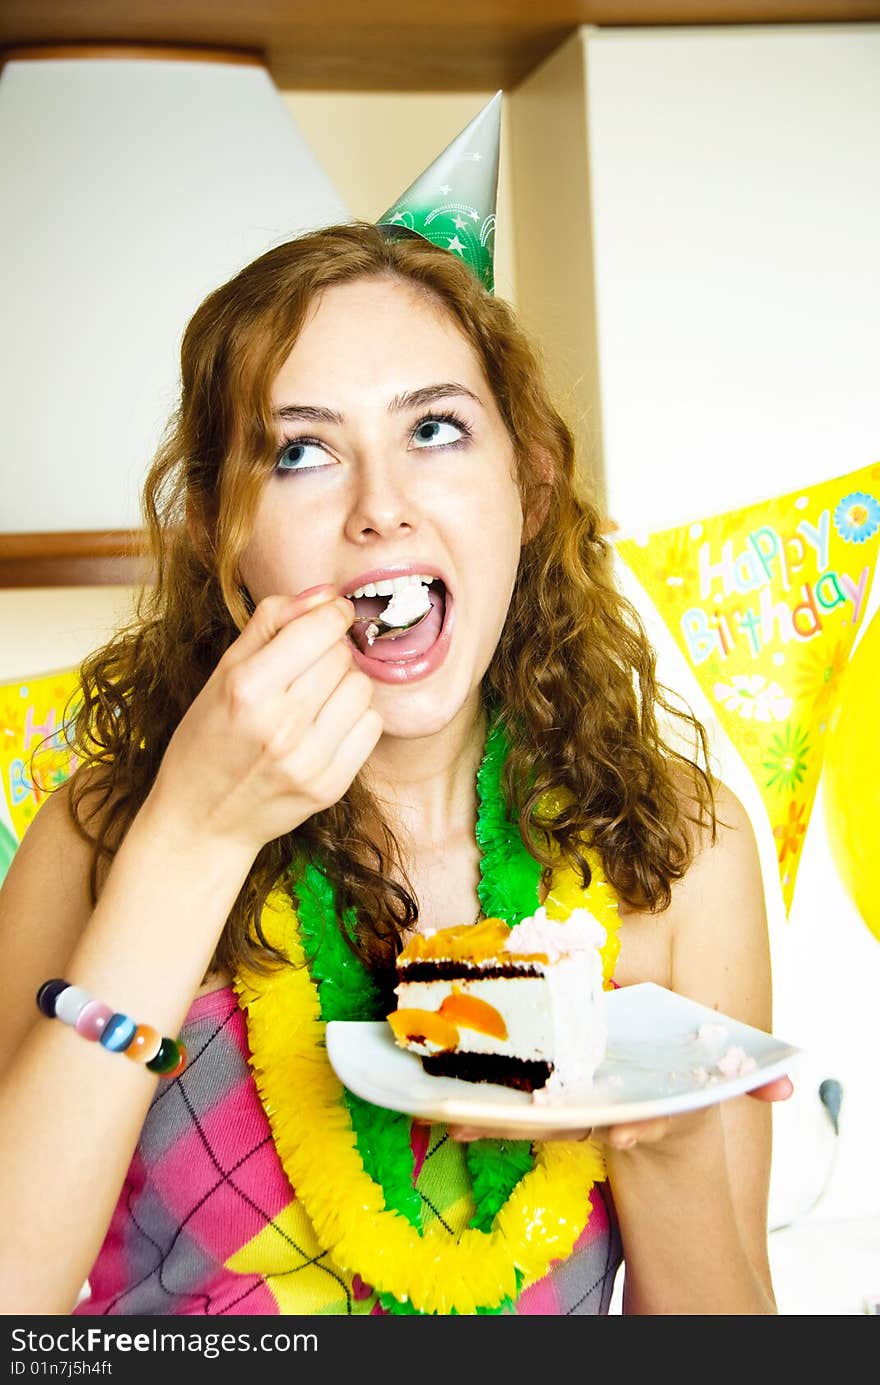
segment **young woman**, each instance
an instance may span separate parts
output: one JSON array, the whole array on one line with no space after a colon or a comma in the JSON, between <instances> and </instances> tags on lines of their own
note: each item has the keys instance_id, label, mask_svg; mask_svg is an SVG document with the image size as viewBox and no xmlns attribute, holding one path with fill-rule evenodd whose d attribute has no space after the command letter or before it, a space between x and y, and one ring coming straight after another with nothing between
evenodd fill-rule
<instances>
[{"instance_id":1,"label":"young woman","mask_svg":"<svg viewBox=\"0 0 880 1385\"><path fill-rule=\"evenodd\" d=\"M2 1298L5 1312L73 1311L103 1313L606 1312L622 1248L628 1314L775 1313L765 1242L771 1135L768 1103L743 1097L686 1116L550 1138L538 1147L415 1125L342 1095L319 1041L327 1017L381 1017L394 958L408 935L495 914L506 879L525 913L555 889L590 908L602 878L617 900L605 960L617 986L650 980L752 1024L771 1027L768 947L757 849L742 805L705 769L702 729L666 704L639 619L616 590L596 510L578 487L571 435L549 401L536 360L511 314L448 252L358 223L320 231L270 251L208 297L183 338L181 405L146 484L145 505L157 566L133 624L84 662L75 740L82 763L28 829L0 894L5 990L0 1071ZM430 580L431 612L412 632L368 643L365 626L389 595L360 589L405 578ZM666 744L657 719L678 717L694 753ZM760 1095L786 1096L787 1079Z\"/></svg>"}]
</instances>

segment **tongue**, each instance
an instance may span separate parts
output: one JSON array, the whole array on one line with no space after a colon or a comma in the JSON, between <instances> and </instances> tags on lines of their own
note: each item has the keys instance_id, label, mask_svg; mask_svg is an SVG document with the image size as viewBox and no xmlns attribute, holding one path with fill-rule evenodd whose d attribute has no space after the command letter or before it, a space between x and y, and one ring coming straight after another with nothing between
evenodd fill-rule
<instances>
[{"instance_id":1,"label":"tongue","mask_svg":"<svg viewBox=\"0 0 880 1385\"><path fill-rule=\"evenodd\" d=\"M378 618L388 605L388 597L358 598L355 603L359 620L351 629L351 637L360 652L368 657L382 662L403 660L424 654L436 641L442 628L445 605L441 592L429 589L432 610L414 629L402 631L399 635L378 639L370 647L365 634L369 620L363 621L359 617L373 617L381 632L384 628Z\"/></svg>"}]
</instances>

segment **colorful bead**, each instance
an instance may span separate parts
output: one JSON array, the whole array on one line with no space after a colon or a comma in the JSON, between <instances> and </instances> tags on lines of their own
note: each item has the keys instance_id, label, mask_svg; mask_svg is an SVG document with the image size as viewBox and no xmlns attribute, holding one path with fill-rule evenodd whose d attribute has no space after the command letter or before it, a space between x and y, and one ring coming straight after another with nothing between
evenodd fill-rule
<instances>
[{"instance_id":1,"label":"colorful bead","mask_svg":"<svg viewBox=\"0 0 880 1385\"><path fill-rule=\"evenodd\" d=\"M188 1058L187 1052L185 1048L179 1041L175 1041L178 1051L178 1062L174 1067L161 1075L166 1079L174 1079L184 1070L187 1064Z\"/></svg>"},{"instance_id":2,"label":"colorful bead","mask_svg":"<svg viewBox=\"0 0 880 1385\"><path fill-rule=\"evenodd\" d=\"M81 987L69 984L57 997L55 1003L55 1017L67 1025L74 1026L79 1015L83 1009L93 998L86 990Z\"/></svg>"},{"instance_id":3,"label":"colorful bead","mask_svg":"<svg viewBox=\"0 0 880 1385\"><path fill-rule=\"evenodd\" d=\"M62 978L55 978L42 983L36 995L36 1003L42 1014L49 1018L55 1018L55 1003L61 992L68 988L70 983Z\"/></svg>"},{"instance_id":4,"label":"colorful bead","mask_svg":"<svg viewBox=\"0 0 880 1385\"><path fill-rule=\"evenodd\" d=\"M156 1057L162 1044L162 1037L156 1029L150 1026L138 1024L134 1036L125 1052L125 1056L137 1062L147 1063Z\"/></svg>"},{"instance_id":5,"label":"colorful bead","mask_svg":"<svg viewBox=\"0 0 880 1385\"><path fill-rule=\"evenodd\" d=\"M126 1050L133 1038L137 1027L134 1021L124 1014L115 1011L107 1021L100 1038L100 1043L106 1048L114 1052L122 1052Z\"/></svg>"},{"instance_id":6,"label":"colorful bead","mask_svg":"<svg viewBox=\"0 0 880 1385\"><path fill-rule=\"evenodd\" d=\"M114 1013L111 1007L101 1001L91 1000L81 1011L74 1025L75 1031L88 1040L93 1041L100 1040L107 1023L112 1017Z\"/></svg>"},{"instance_id":7,"label":"colorful bead","mask_svg":"<svg viewBox=\"0 0 880 1385\"><path fill-rule=\"evenodd\" d=\"M166 1037L162 1041L159 1049L154 1058L147 1062L146 1066L150 1070L168 1078L176 1076L184 1068L186 1061L186 1051L183 1045L173 1039Z\"/></svg>"}]
</instances>

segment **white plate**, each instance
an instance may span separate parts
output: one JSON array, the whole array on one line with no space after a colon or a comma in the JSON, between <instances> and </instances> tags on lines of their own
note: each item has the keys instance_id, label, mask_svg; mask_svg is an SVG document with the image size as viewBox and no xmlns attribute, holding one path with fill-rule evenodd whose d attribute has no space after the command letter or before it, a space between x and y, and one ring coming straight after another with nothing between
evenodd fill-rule
<instances>
[{"instance_id":1,"label":"white plate","mask_svg":"<svg viewBox=\"0 0 880 1385\"><path fill-rule=\"evenodd\" d=\"M544 1130L581 1129L643 1119L695 1109L732 1098L790 1072L800 1049L652 983L643 983L604 993L609 1045L589 1096L537 1103L530 1094L493 1084L426 1075L417 1056L398 1047L387 1022L330 1021L326 1029L327 1054L338 1077L353 1093L373 1103L426 1120L470 1126L511 1136L539 1138ZM748 1074L726 1078L714 1071L716 1062L733 1044L741 1047L757 1066ZM699 1039L696 1032L704 1025L713 1026L713 1033Z\"/></svg>"}]
</instances>

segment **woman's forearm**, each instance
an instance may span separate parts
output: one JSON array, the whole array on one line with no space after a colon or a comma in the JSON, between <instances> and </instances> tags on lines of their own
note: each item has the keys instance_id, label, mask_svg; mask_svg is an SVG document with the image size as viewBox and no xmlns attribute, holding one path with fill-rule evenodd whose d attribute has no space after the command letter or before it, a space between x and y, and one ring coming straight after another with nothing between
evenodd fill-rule
<instances>
[{"instance_id":1,"label":"woman's forearm","mask_svg":"<svg viewBox=\"0 0 880 1385\"><path fill-rule=\"evenodd\" d=\"M4 1133L4 1155L0 1172L0 1218L4 1227L0 1255L0 1304L3 1312L69 1313L99 1250L158 1079L140 1064L113 1055L73 1033L65 1024L40 1017L34 1008L34 1020L0 1078L0 1126ZM65 970L66 977L117 1009L167 1035L176 1035L210 960L215 944L251 862L229 849L171 837L164 822L146 810L135 820L115 859L95 911Z\"/></svg>"},{"instance_id":2,"label":"woman's forearm","mask_svg":"<svg viewBox=\"0 0 880 1385\"><path fill-rule=\"evenodd\" d=\"M608 1173L624 1245L625 1267L623 1313L639 1315L769 1315L777 1313L768 1277L750 1256L736 1214L736 1189L728 1166L720 1109L716 1107L697 1116L687 1135L658 1145L636 1144L631 1150L607 1150Z\"/></svg>"}]
</instances>

